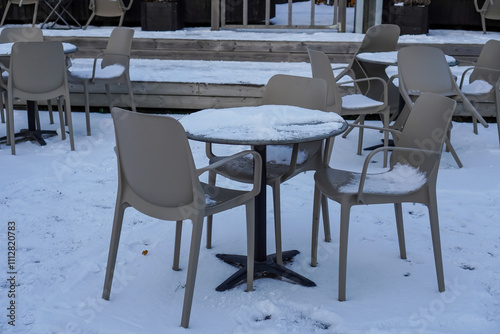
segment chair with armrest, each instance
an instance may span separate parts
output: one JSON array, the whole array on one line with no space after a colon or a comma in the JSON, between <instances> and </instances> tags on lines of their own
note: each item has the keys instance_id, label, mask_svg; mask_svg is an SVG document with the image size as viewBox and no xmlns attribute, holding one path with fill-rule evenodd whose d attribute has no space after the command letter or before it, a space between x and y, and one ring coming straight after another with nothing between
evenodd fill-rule
<instances>
[{"instance_id":1,"label":"chair with armrest","mask_svg":"<svg viewBox=\"0 0 500 334\"><path fill-rule=\"evenodd\" d=\"M498 55L500 55L500 41L494 40L489 40L484 46L474 67L467 68L462 75L460 82L460 88L464 95L469 98L472 104L476 106L478 102L493 102L495 107L499 137L500 141L500 81L500 59ZM477 133L477 120L473 117L474 128L474 132ZM464 82L468 74L469 76L468 83Z\"/></svg>"},{"instance_id":2,"label":"chair with armrest","mask_svg":"<svg viewBox=\"0 0 500 334\"><path fill-rule=\"evenodd\" d=\"M457 102L445 97L431 93L424 93L416 100L405 127L400 131L392 129L382 129L393 133L396 147L382 147L373 151L366 157L361 173L335 169L327 166L315 173L315 182L312 237L311 266L317 266L319 201L323 195L340 204L339 267L338 301L346 301L346 281L348 234L351 207L355 205L381 204L394 203L398 239L401 259L406 259L402 210L402 203L420 203L426 205L428 209L439 292L443 292L445 288L441 252L436 194L436 183L445 134ZM367 173L373 156L384 150L392 150L389 169L380 173Z\"/></svg>"},{"instance_id":3,"label":"chair with armrest","mask_svg":"<svg viewBox=\"0 0 500 334\"><path fill-rule=\"evenodd\" d=\"M113 107L113 101L110 89L110 84L126 84L132 110L136 110L129 73L130 57L134 29L119 27L113 29L104 52L97 55L94 59L92 70L86 70L82 71L69 68L68 81L73 84L83 85L85 98L85 109L86 117L87 135L91 135L90 116L90 99L89 86L95 84L104 84L109 105L111 111Z\"/></svg>"},{"instance_id":4,"label":"chair with armrest","mask_svg":"<svg viewBox=\"0 0 500 334\"><path fill-rule=\"evenodd\" d=\"M405 106L393 125L394 129L401 129L404 125L415 99L424 92L431 92L452 98L462 102L466 110L471 114L472 118L480 122L484 127L488 127L487 123L459 88L451 72L443 52L439 48L428 46L413 46L402 48L398 53L398 66L399 88L400 93L405 102ZM451 123L445 138L446 148L450 151L459 167L463 166L450 141Z\"/></svg>"},{"instance_id":5,"label":"chair with armrest","mask_svg":"<svg viewBox=\"0 0 500 334\"><path fill-rule=\"evenodd\" d=\"M0 24L0 26L3 26L5 20L11 5L17 5L20 7L26 5L34 5L34 11L32 25L34 27L36 22L37 14L38 10L39 0L8 0Z\"/></svg>"},{"instance_id":6,"label":"chair with armrest","mask_svg":"<svg viewBox=\"0 0 500 334\"><path fill-rule=\"evenodd\" d=\"M289 145L268 146L266 169L267 167L266 184L272 187L273 195L273 201L275 230L276 262L282 265L281 218L280 184L301 173L310 170L314 170L323 162L323 141L317 141L308 143ZM271 77L265 87L262 103L264 105L288 105L319 110L325 110L327 93L326 82L320 79L278 74ZM235 180L248 183L252 181L251 162L243 158L235 164L231 164L231 168L222 167L209 172L209 183L213 185L216 183L216 174ZM207 248L211 248L212 234L212 219L210 215L207 219ZM224 157L214 155L211 144L207 144L207 155L212 163ZM330 232L325 229L325 239L330 241ZM323 211L325 220L328 216L327 208ZM288 159L282 159L285 155Z\"/></svg>"},{"instance_id":7,"label":"chair with armrest","mask_svg":"<svg viewBox=\"0 0 500 334\"><path fill-rule=\"evenodd\" d=\"M7 115L7 125L9 129L9 138L11 146L12 154L15 154L14 125L14 99L36 101L53 99L57 99L60 119L61 135L63 141L66 137L65 124L67 124L69 132L71 150L75 150L74 145L70 100L69 87L67 78L65 57L62 42L53 41L49 42L17 42L13 44L11 53L7 89L8 102ZM66 123L63 116L62 99L64 99L66 114Z\"/></svg>"},{"instance_id":8,"label":"chair with armrest","mask_svg":"<svg viewBox=\"0 0 500 334\"><path fill-rule=\"evenodd\" d=\"M90 0L89 9L93 12L83 28L85 30L88 26L95 16L106 17L120 17L120 20L118 26L121 27L126 13L131 7L133 3L133 0L129 0L128 6L125 6L123 0Z\"/></svg>"},{"instance_id":9,"label":"chair with armrest","mask_svg":"<svg viewBox=\"0 0 500 334\"><path fill-rule=\"evenodd\" d=\"M486 19L493 20L500 20L500 4L498 0L483 0L482 6L479 5L478 0L474 0L474 4L477 12L480 13L482 26L483 34L486 34Z\"/></svg>"},{"instance_id":10,"label":"chair with armrest","mask_svg":"<svg viewBox=\"0 0 500 334\"><path fill-rule=\"evenodd\" d=\"M174 260L173 270L179 270L180 241L182 228L182 221L188 219L192 221L192 231L191 242L181 326L187 328L189 324L201 239L204 216L211 215L242 205L246 205L247 227L247 291L253 291L254 234L254 197L260 190L261 163L260 156L255 151L245 151L203 168L196 169L190 147L183 127L176 119L165 116L137 113L118 108L112 108L112 115L115 129L118 170L118 189L103 294L104 299L109 300L125 208L131 207L148 216L163 220L176 221ZM198 178L203 173L245 155L251 155L255 161L253 187L250 191L228 189L201 183Z\"/></svg>"},{"instance_id":11,"label":"chair with armrest","mask_svg":"<svg viewBox=\"0 0 500 334\"><path fill-rule=\"evenodd\" d=\"M389 126L390 112L388 105L388 95L386 82L380 78L364 78L343 82L342 84L354 83L356 84L370 81L379 83L384 89L382 96L379 100L373 99L363 94L353 94L341 96L339 86L333 73L331 65L327 56L321 51L308 49L309 58L311 63L312 74L314 78L320 78L326 81L328 86L327 110L331 111L343 116L359 115L355 123L363 124L365 116L371 114L378 114L382 120L384 128ZM361 155L363 138L363 127L359 128L357 155ZM384 146L388 146L388 133L384 133ZM384 154L384 167L386 166L387 160L387 150Z\"/></svg>"}]
</instances>

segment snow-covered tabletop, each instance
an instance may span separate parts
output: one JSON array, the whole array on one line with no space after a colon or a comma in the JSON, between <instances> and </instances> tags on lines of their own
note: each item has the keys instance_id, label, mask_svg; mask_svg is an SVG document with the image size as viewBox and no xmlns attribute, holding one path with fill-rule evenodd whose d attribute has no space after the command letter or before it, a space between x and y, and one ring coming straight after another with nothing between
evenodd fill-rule
<instances>
[{"instance_id":1,"label":"snow-covered tabletop","mask_svg":"<svg viewBox=\"0 0 500 334\"><path fill-rule=\"evenodd\" d=\"M215 143L245 145L289 144L319 140L338 135L347 129L347 123L336 113L307 109L293 106L275 105L264 105L218 109L207 109L193 113L179 120L184 127L189 138L197 140Z\"/></svg>"},{"instance_id":2,"label":"snow-covered tabletop","mask_svg":"<svg viewBox=\"0 0 500 334\"><path fill-rule=\"evenodd\" d=\"M397 59L398 51L389 51L385 52L368 52L360 53L356 55L356 59L367 62L386 65L397 65ZM450 66L454 66L458 65L458 61L454 57L447 55L445 55L447 61Z\"/></svg>"},{"instance_id":3,"label":"snow-covered tabletop","mask_svg":"<svg viewBox=\"0 0 500 334\"><path fill-rule=\"evenodd\" d=\"M11 53L12 45L15 43L0 43L0 56L9 56ZM67 54L71 53L75 53L78 49L74 44L64 42L63 45L64 53Z\"/></svg>"}]
</instances>

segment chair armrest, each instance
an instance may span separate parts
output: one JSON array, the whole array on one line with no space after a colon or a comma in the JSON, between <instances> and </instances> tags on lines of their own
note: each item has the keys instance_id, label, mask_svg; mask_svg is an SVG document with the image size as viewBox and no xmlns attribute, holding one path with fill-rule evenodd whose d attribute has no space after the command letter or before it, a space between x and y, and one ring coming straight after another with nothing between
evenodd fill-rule
<instances>
[{"instance_id":1,"label":"chair armrest","mask_svg":"<svg viewBox=\"0 0 500 334\"><path fill-rule=\"evenodd\" d=\"M369 166L372 159L375 155L381 152L388 151L398 151L415 152L427 154L428 156L432 155L436 155L436 157L439 157L439 153L435 151L422 149L403 147L380 147L369 153L365 159L363 166L362 172L361 173L360 182L358 190L358 198L357 202L360 204L364 203L363 199L364 195L363 191L366 178Z\"/></svg>"},{"instance_id":2,"label":"chair armrest","mask_svg":"<svg viewBox=\"0 0 500 334\"><path fill-rule=\"evenodd\" d=\"M484 67L473 66L473 67L468 68L463 72L460 83L459 87L462 88L464 79L466 73L472 70L480 70L492 72L500 73L500 69L496 69Z\"/></svg>"},{"instance_id":3,"label":"chair armrest","mask_svg":"<svg viewBox=\"0 0 500 334\"><path fill-rule=\"evenodd\" d=\"M94 57L93 67L92 71L92 75L90 79L93 84L94 82L95 77L97 62L97 60L101 58L105 55L119 56L130 59L130 55L126 55L117 53L113 53L105 52L107 53L102 52L104 53L100 53Z\"/></svg>"},{"instance_id":4,"label":"chair armrest","mask_svg":"<svg viewBox=\"0 0 500 334\"><path fill-rule=\"evenodd\" d=\"M370 129L389 132L397 137L398 137L401 135L401 131L395 129L389 128L379 127L367 125L362 124L364 125L353 123L349 123L348 127L354 127Z\"/></svg>"},{"instance_id":5,"label":"chair armrest","mask_svg":"<svg viewBox=\"0 0 500 334\"><path fill-rule=\"evenodd\" d=\"M485 0L485 1L480 9L477 0L474 0L474 3L476 11L482 13L486 12L489 5L492 4L492 0Z\"/></svg>"},{"instance_id":6,"label":"chair armrest","mask_svg":"<svg viewBox=\"0 0 500 334\"><path fill-rule=\"evenodd\" d=\"M383 86L383 98L384 104L388 104L388 94L387 83L384 79L377 77L369 77L365 78L357 79L354 80L346 81L339 83L339 87L340 86L345 84L362 82L379 81Z\"/></svg>"},{"instance_id":7,"label":"chair armrest","mask_svg":"<svg viewBox=\"0 0 500 334\"><path fill-rule=\"evenodd\" d=\"M251 150L246 150L224 158L216 162L204 167L197 169L196 172L198 176L202 174L207 171L214 170L232 160L248 155L252 155L254 159L254 174L253 187L250 193L254 195L258 194L260 191L260 183L262 175L262 159L259 153L255 151Z\"/></svg>"},{"instance_id":8,"label":"chair armrest","mask_svg":"<svg viewBox=\"0 0 500 334\"><path fill-rule=\"evenodd\" d=\"M205 147L206 155L208 159L212 159L216 157L217 156L213 153L212 144L213 143L206 143Z\"/></svg>"},{"instance_id":9,"label":"chair armrest","mask_svg":"<svg viewBox=\"0 0 500 334\"><path fill-rule=\"evenodd\" d=\"M131 7L133 3L133 0L130 0L128 6L125 6L123 2L123 0L120 0L120 4L121 8L125 11L128 11Z\"/></svg>"},{"instance_id":10,"label":"chair armrest","mask_svg":"<svg viewBox=\"0 0 500 334\"><path fill-rule=\"evenodd\" d=\"M290 160L290 165L289 170L281 177L282 183L285 179L286 180L295 172L297 164L297 160L299 149L299 145L301 144L294 143L292 149L292 154Z\"/></svg>"}]
</instances>

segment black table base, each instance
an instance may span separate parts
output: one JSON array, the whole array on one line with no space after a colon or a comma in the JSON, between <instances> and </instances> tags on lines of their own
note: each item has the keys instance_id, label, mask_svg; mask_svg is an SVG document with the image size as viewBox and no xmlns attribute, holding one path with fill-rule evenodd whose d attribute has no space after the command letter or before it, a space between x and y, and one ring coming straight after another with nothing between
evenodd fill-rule
<instances>
[{"instance_id":1,"label":"black table base","mask_svg":"<svg viewBox=\"0 0 500 334\"><path fill-rule=\"evenodd\" d=\"M312 287L317 285L314 282L297 273L283 266L276 263L276 254L272 254L267 256L265 261L254 261L254 279L263 278L285 279L303 286ZM247 273L247 257L242 255L217 254L216 256L225 262L240 268L238 271L227 279L216 288L216 291L224 291L232 288L246 281ZM300 252L296 250L282 252L283 261L289 261Z\"/></svg>"},{"instance_id":2,"label":"black table base","mask_svg":"<svg viewBox=\"0 0 500 334\"><path fill-rule=\"evenodd\" d=\"M42 146L46 145L46 143L43 137L57 136L58 135L56 131L50 130L35 130L21 129L21 131L17 133L15 133L15 140L19 138L22 140L29 140L34 141L41 145ZM0 139L0 143L4 143L8 140L7 139L6 137L1 137Z\"/></svg>"}]
</instances>

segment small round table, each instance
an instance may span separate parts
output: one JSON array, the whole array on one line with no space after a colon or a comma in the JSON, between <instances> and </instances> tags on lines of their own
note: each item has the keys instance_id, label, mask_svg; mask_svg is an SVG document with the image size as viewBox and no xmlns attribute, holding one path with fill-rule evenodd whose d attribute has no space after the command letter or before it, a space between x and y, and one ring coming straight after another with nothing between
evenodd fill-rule
<instances>
[{"instance_id":1,"label":"small round table","mask_svg":"<svg viewBox=\"0 0 500 334\"><path fill-rule=\"evenodd\" d=\"M207 109L193 113L180 119L189 139L210 143L240 145L250 145L262 156L262 161L266 161L266 145L274 145L295 144L327 139L343 133L347 128L347 124L338 114L290 106L274 105L263 105L254 107L243 107L219 109ZM315 286L314 282L276 263L274 254L267 255L266 236L266 163L262 167L261 190L255 199L255 251L254 278L268 277L285 278L305 286ZM246 279L246 256L225 254L217 254L218 258L242 268L217 287L216 291L222 291L232 288ZM290 259L300 252L296 250L283 252L283 259Z\"/></svg>"}]
</instances>

